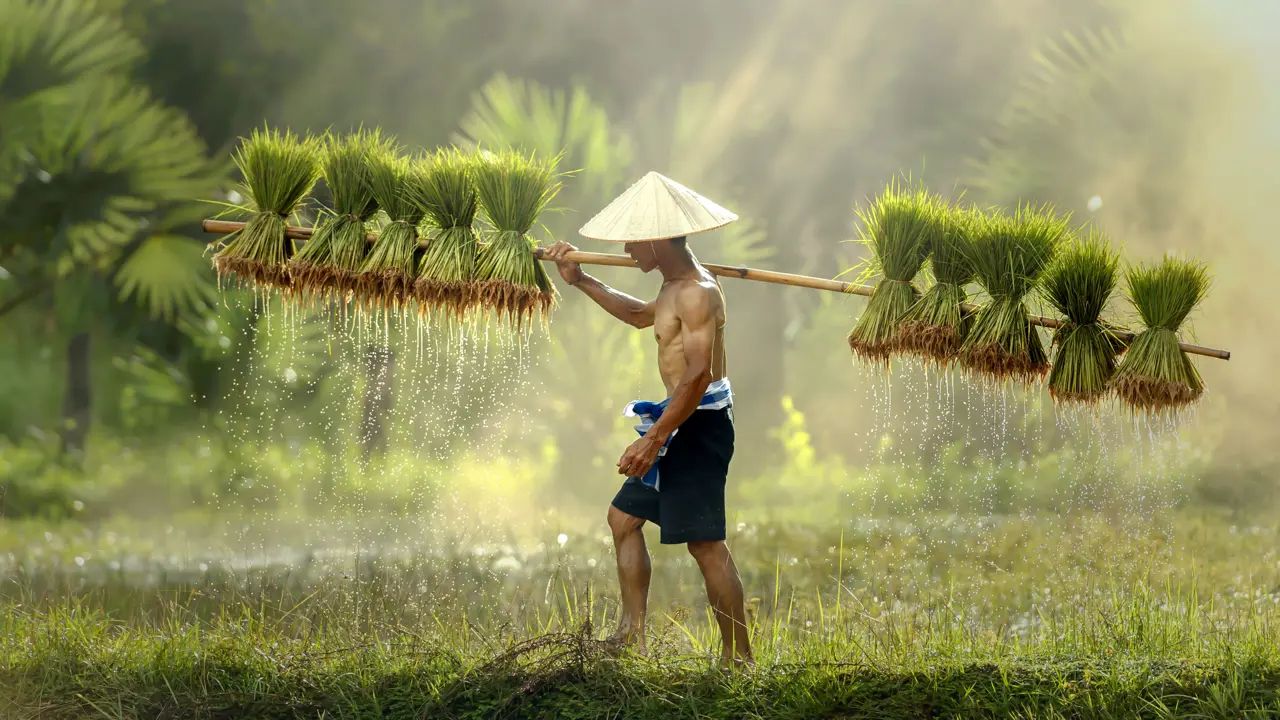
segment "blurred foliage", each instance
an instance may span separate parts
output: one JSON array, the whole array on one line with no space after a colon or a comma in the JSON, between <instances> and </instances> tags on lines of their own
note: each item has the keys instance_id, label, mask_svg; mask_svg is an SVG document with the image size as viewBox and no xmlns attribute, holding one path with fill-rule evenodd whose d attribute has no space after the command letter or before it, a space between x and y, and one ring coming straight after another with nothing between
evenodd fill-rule
<instances>
[{"instance_id":1,"label":"blurred foliage","mask_svg":"<svg viewBox=\"0 0 1280 720\"><path fill-rule=\"evenodd\" d=\"M125 506L135 515L164 514L179 506L252 509L268 517L277 512L340 517L370 513L392 516L442 510L478 512L496 527L545 520L541 514L527 512L544 496L558 499L547 512L575 506L566 490L576 490L591 499L610 492L608 468L564 467L555 461L566 448L547 435L528 452L507 455L469 447L438 456L406 442L363 462L355 437L308 437L291 431L288 438L205 434L175 438L165 445L98 440L81 469L62 462L55 446L33 440L0 445L0 487L4 488L4 517L77 515L97 519ZM975 452L964 440L948 443L932 458L898 446L904 439L890 431L874 439L874 455L866 464L851 464L843 455L818 452L805 413L785 397L773 439L780 445L783 462L773 467L736 467L729 487L730 505L760 522L839 524L851 517L909 517L942 513L980 517L1052 513L1063 515L1093 512L1119 521L1201 502L1256 513L1274 506L1265 483L1231 484L1228 497L1219 478L1203 471L1210 458L1195 449L1181 448L1177 436L1153 437L1143 452L1116 452L1083 441L1032 454ZM153 397L150 408L167 401ZM158 389L167 383L151 379Z\"/></svg>"}]
</instances>

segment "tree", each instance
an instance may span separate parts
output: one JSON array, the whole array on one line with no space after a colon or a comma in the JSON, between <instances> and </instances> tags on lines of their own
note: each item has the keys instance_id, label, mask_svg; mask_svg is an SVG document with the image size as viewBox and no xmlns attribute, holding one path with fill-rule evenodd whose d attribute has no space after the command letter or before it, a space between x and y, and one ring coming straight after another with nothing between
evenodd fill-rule
<instances>
[{"instance_id":1,"label":"tree","mask_svg":"<svg viewBox=\"0 0 1280 720\"><path fill-rule=\"evenodd\" d=\"M200 244L179 234L193 219L193 201L214 195L225 173L225 164L209 161L202 141L183 113L163 106L126 76L143 52L115 19L87 0L3 0L0 7L0 161L0 261L10 279L0 291L0 317L32 303L53 314L66 348L68 377L63 436L67 449L82 449L90 413L90 340L96 327L114 333L139 333L149 319L170 325L207 309L215 298L208 272L201 273ZM145 320L133 312L136 305L146 309Z\"/></svg>"}]
</instances>

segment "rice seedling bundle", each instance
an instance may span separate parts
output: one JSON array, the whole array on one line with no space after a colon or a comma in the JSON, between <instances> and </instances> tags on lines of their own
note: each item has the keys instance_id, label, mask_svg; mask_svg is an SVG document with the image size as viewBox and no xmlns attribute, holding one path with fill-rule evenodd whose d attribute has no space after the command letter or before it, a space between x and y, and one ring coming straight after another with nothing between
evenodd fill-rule
<instances>
[{"instance_id":1,"label":"rice seedling bundle","mask_svg":"<svg viewBox=\"0 0 1280 720\"><path fill-rule=\"evenodd\" d=\"M1067 230L1068 219L1058 216L1049 205L1039 208L1021 205L1012 216L1001 213L984 213L975 226L968 256L978 282L990 298L975 314L972 326L960 349L959 362L970 371L997 379L1012 378L1030 382L1043 376L1049 369L1048 355L1036 330L1029 320L1026 299L1035 289L1045 269L1053 259Z\"/></svg>"},{"instance_id":2,"label":"rice seedling bundle","mask_svg":"<svg viewBox=\"0 0 1280 720\"><path fill-rule=\"evenodd\" d=\"M1167 258L1158 265L1136 265L1126 273L1129 300L1137 310L1146 328L1131 341L1112 380L1112 386L1119 397L1135 409L1150 412L1159 412L1181 408L1197 400L1203 393L1202 379L1189 357L1179 346L1178 330L1195 307L1207 294L1210 282L1208 271L1201 263L1176 258Z\"/></svg>"},{"instance_id":3,"label":"rice seedling bundle","mask_svg":"<svg viewBox=\"0 0 1280 720\"><path fill-rule=\"evenodd\" d=\"M356 292L365 304L386 309L401 308L409 301L417 274L418 227L425 214L411 199L425 181L427 170L425 161L396 155L375 156L369 164L369 186L376 201L389 220L370 250L355 279Z\"/></svg>"},{"instance_id":4,"label":"rice seedling bundle","mask_svg":"<svg viewBox=\"0 0 1280 720\"><path fill-rule=\"evenodd\" d=\"M946 365L953 362L971 325L972 314L962 308L968 299L966 288L974 279L975 273L970 261L973 226L977 219L975 211L948 207L940 202L932 208L935 227L928 235L929 264L935 282L911 308L904 317L898 336L898 347L902 352L920 357L929 362Z\"/></svg>"},{"instance_id":5,"label":"rice seedling bundle","mask_svg":"<svg viewBox=\"0 0 1280 720\"><path fill-rule=\"evenodd\" d=\"M379 130L361 130L344 137L329 133L320 140L319 162L332 199L332 208L323 211L312 236L291 259L289 267L295 289L304 295L322 292L335 292L344 296L355 289L355 277L367 253L366 225L376 214L379 208L370 184L370 168L375 159L390 156L392 151L390 139L384 137Z\"/></svg>"},{"instance_id":6,"label":"rice seedling bundle","mask_svg":"<svg viewBox=\"0 0 1280 720\"><path fill-rule=\"evenodd\" d=\"M233 155L233 160L242 175L242 195L247 198L253 213L244 228L228 236L213 261L218 274L233 273L249 284L262 288L289 288L290 280L286 265L290 248L286 236L287 220L310 193L319 177L320 169L315 153L315 142L311 139L301 139L290 131L281 132L274 129L255 130Z\"/></svg>"},{"instance_id":7,"label":"rice seedling bundle","mask_svg":"<svg viewBox=\"0 0 1280 720\"><path fill-rule=\"evenodd\" d=\"M847 337L848 343L855 357L883 364L897 347L898 334L903 318L921 295L912 282L923 266L928 251L930 234L941 231L940 219L935 213L933 198L923 188L905 189L894 180L873 202L870 209L857 211L863 225L861 242L869 247L872 255L868 267L868 273L880 273L883 277L878 282L863 313Z\"/></svg>"},{"instance_id":8,"label":"rice seedling bundle","mask_svg":"<svg viewBox=\"0 0 1280 720\"><path fill-rule=\"evenodd\" d=\"M422 183L409 185L410 198L426 215L434 227L430 243L421 260L412 292L423 311L442 310L457 318L462 318L469 309L480 300L475 278L479 248L473 225L478 209L477 191L473 174L474 159L456 148L438 149L431 159Z\"/></svg>"},{"instance_id":9,"label":"rice seedling bundle","mask_svg":"<svg viewBox=\"0 0 1280 720\"><path fill-rule=\"evenodd\" d=\"M556 298L556 291L543 265L534 255L535 244L528 234L542 211L546 209L561 187L554 174L555 160L544 160L512 150L484 154L475 161L474 172L477 193L488 225L478 257L475 276L478 305L508 321L518 330L538 312L546 320Z\"/></svg>"},{"instance_id":10,"label":"rice seedling bundle","mask_svg":"<svg viewBox=\"0 0 1280 720\"><path fill-rule=\"evenodd\" d=\"M1055 331L1053 341L1056 353L1048 382L1050 395L1057 401L1093 403L1105 396L1116 367L1116 360L1123 347L1113 328L1100 319L1103 309L1107 306L1118 283L1119 255L1099 232L1090 231L1088 235L1065 246L1045 271L1041 290L1046 299L1066 320Z\"/></svg>"}]
</instances>

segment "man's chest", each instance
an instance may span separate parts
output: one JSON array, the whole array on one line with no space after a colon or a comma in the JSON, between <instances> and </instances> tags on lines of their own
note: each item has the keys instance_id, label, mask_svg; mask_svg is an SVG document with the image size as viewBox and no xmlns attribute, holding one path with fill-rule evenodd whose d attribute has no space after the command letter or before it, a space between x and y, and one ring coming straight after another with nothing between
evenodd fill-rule
<instances>
[{"instance_id":1,"label":"man's chest","mask_svg":"<svg viewBox=\"0 0 1280 720\"><path fill-rule=\"evenodd\" d=\"M664 311L662 306L655 307L654 330L655 339L661 347L677 340L681 336L682 324L676 312L672 308Z\"/></svg>"},{"instance_id":2,"label":"man's chest","mask_svg":"<svg viewBox=\"0 0 1280 720\"><path fill-rule=\"evenodd\" d=\"M655 300L654 307L654 337L660 346L665 345L680 337L681 329L681 322L674 303L674 296L669 285L663 289Z\"/></svg>"}]
</instances>

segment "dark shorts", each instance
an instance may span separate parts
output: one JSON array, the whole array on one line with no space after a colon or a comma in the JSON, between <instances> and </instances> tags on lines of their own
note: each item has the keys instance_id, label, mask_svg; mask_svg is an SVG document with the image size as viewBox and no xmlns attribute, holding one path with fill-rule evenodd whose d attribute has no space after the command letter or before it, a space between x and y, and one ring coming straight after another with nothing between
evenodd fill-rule
<instances>
[{"instance_id":1,"label":"dark shorts","mask_svg":"<svg viewBox=\"0 0 1280 720\"><path fill-rule=\"evenodd\" d=\"M660 462L660 492L644 485L638 478L627 478L611 504L626 514L652 522L661 528L660 543L665 544L682 544L690 542L724 540L726 535L725 490L728 470L734 447L734 431L731 409L697 410L679 427Z\"/></svg>"}]
</instances>

